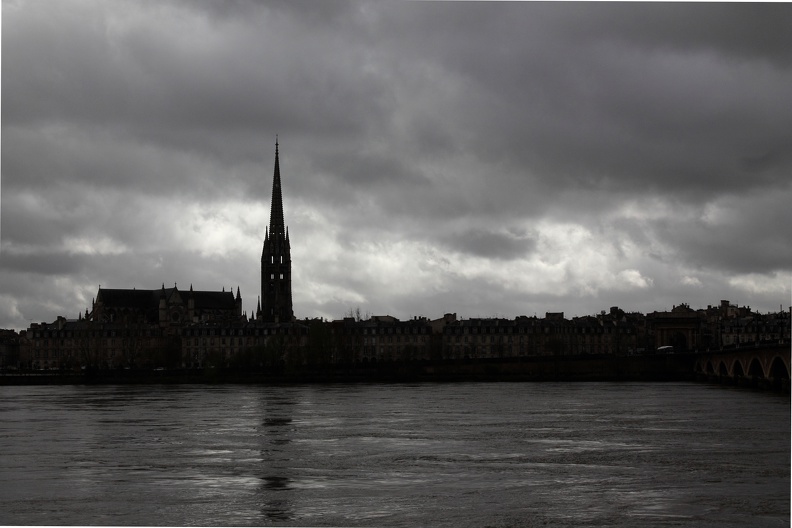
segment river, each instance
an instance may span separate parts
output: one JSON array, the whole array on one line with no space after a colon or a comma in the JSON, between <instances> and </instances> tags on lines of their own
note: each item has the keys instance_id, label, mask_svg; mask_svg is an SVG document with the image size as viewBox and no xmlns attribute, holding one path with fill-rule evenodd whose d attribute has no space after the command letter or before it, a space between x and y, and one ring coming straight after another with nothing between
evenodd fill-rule
<instances>
[{"instance_id":1,"label":"river","mask_svg":"<svg viewBox=\"0 0 792 528\"><path fill-rule=\"evenodd\" d=\"M304 385L271 387L252 385L0 386L0 524L4 525L327 526L474 526L478 527L601 526L769 527L790 525L790 396L695 383L602 383L485 383Z\"/></svg>"}]
</instances>

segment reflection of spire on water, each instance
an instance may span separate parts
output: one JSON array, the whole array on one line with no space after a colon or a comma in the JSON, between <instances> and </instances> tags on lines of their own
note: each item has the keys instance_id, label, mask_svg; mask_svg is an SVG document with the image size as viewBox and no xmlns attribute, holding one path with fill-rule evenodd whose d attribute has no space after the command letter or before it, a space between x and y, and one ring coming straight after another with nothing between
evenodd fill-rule
<instances>
[{"instance_id":1,"label":"reflection of spire on water","mask_svg":"<svg viewBox=\"0 0 792 528\"><path fill-rule=\"evenodd\" d=\"M289 427L292 421L291 417L275 416L269 416L264 419L262 424L264 427L265 435L269 437L271 444L279 446L287 444L291 442L291 435L292 429Z\"/></svg>"},{"instance_id":2,"label":"reflection of spire on water","mask_svg":"<svg viewBox=\"0 0 792 528\"><path fill-rule=\"evenodd\" d=\"M291 424L292 420L291 418L277 417L265 417L263 425L271 427L276 427L285 426Z\"/></svg>"},{"instance_id":3,"label":"reflection of spire on water","mask_svg":"<svg viewBox=\"0 0 792 528\"><path fill-rule=\"evenodd\" d=\"M288 477L278 476L266 476L262 478L264 483L264 487L269 489L278 490L282 490L291 489L290 484L289 486L290 480Z\"/></svg>"},{"instance_id":4,"label":"reflection of spire on water","mask_svg":"<svg viewBox=\"0 0 792 528\"><path fill-rule=\"evenodd\" d=\"M268 394L264 398L264 416L259 427L262 442L260 446L265 475L261 477L260 493L262 498L262 514L269 520L275 522L287 521L293 518L292 494L294 490L293 483L293 469L292 465L293 455L291 445L295 429L292 422L292 415L294 402L289 396Z\"/></svg>"},{"instance_id":5,"label":"reflection of spire on water","mask_svg":"<svg viewBox=\"0 0 792 528\"><path fill-rule=\"evenodd\" d=\"M265 498L265 502L262 508L262 512L266 518L272 521L289 521L292 517L292 509L290 500L288 500L288 496L278 492L283 492L291 490L290 481L289 477L279 476L266 476L262 478L262 493Z\"/></svg>"}]
</instances>

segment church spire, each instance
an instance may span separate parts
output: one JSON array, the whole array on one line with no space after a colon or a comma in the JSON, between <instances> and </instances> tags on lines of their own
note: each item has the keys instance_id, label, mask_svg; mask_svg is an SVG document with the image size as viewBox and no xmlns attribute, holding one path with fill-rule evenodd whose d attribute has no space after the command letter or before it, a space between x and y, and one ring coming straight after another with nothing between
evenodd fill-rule
<instances>
[{"instance_id":1,"label":"church spire","mask_svg":"<svg viewBox=\"0 0 792 528\"><path fill-rule=\"evenodd\" d=\"M290 245L288 231L285 226L283 209L279 159L279 144L276 135L276 151L272 191L270 224L266 230L262 253L261 268L261 292L260 305L257 309L257 316L268 322L290 322L293 317L291 285L291 266Z\"/></svg>"},{"instance_id":2,"label":"church spire","mask_svg":"<svg viewBox=\"0 0 792 528\"><path fill-rule=\"evenodd\" d=\"M276 135L276 154L274 168L274 172L272 192L271 209L269 231L271 236L281 235L285 234L284 218L282 198L281 182L279 166L279 145Z\"/></svg>"}]
</instances>

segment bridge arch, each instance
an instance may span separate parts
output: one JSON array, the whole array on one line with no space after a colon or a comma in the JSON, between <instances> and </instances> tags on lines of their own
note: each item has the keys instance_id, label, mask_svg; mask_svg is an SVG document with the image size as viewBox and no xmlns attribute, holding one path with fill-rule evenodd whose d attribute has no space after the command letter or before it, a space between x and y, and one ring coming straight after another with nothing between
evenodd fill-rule
<instances>
[{"instance_id":1,"label":"bridge arch","mask_svg":"<svg viewBox=\"0 0 792 528\"><path fill-rule=\"evenodd\" d=\"M774 380L790 380L790 375L789 370L782 357L780 356L775 356L771 364L770 369L769 375L768 377Z\"/></svg>"},{"instance_id":2,"label":"bridge arch","mask_svg":"<svg viewBox=\"0 0 792 528\"><path fill-rule=\"evenodd\" d=\"M766 378L764 370L757 357L753 357L750 362L748 370L748 376L752 378Z\"/></svg>"},{"instance_id":3,"label":"bridge arch","mask_svg":"<svg viewBox=\"0 0 792 528\"><path fill-rule=\"evenodd\" d=\"M711 361L709 359L706 364L705 371L708 374L714 374L715 372L714 368Z\"/></svg>"},{"instance_id":4,"label":"bridge arch","mask_svg":"<svg viewBox=\"0 0 792 528\"><path fill-rule=\"evenodd\" d=\"M745 372L742 365L741 361L736 358L732 366L732 377L736 378L745 376Z\"/></svg>"},{"instance_id":5,"label":"bridge arch","mask_svg":"<svg viewBox=\"0 0 792 528\"><path fill-rule=\"evenodd\" d=\"M729 376L729 373L724 361L720 361L718 368L718 373L720 376L727 377Z\"/></svg>"}]
</instances>

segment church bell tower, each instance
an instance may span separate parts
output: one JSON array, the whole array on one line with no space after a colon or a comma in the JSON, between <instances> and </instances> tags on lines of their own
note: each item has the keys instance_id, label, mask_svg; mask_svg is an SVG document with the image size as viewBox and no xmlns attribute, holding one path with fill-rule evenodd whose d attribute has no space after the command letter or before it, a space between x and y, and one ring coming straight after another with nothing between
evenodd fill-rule
<instances>
[{"instance_id":1,"label":"church bell tower","mask_svg":"<svg viewBox=\"0 0 792 528\"><path fill-rule=\"evenodd\" d=\"M293 318L292 293L291 286L291 267L290 244L288 230L284 224L284 219L279 162L278 142L276 138L276 151L272 192L270 222L265 234L261 263L261 306L260 319L266 322L291 322Z\"/></svg>"}]
</instances>

